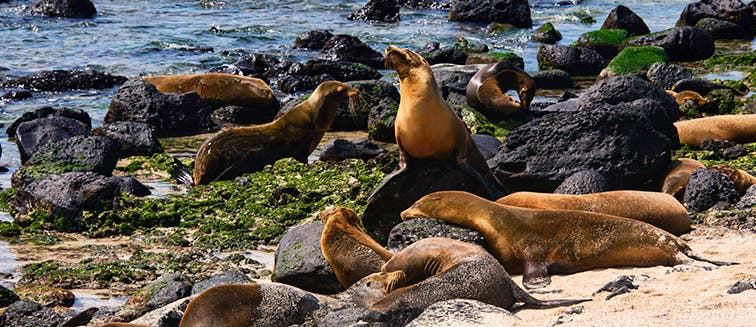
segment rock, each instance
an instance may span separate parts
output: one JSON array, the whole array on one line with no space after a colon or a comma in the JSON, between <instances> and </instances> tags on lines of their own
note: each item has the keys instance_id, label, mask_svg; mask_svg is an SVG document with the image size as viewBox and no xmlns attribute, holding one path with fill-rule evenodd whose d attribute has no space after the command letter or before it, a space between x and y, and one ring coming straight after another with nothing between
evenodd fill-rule
<instances>
[{"instance_id":1,"label":"rock","mask_svg":"<svg viewBox=\"0 0 756 327\"><path fill-rule=\"evenodd\" d=\"M104 120L105 123L112 123L118 121L125 121L148 124L153 127L159 137L186 136L214 131L217 127L211 120L212 107L203 101L197 93L173 94L164 94L160 92L152 85L141 80L130 80L124 84L114 96Z\"/></svg>"},{"instance_id":2,"label":"rock","mask_svg":"<svg viewBox=\"0 0 756 327\"><path fill-rule=\"evenodd\" d=\"M335 80L333 77L327 74L322 74L317 76L299 75L290 75L280 78L277 82L277 86L280 91L286 93L293 93L314 90L320 84L326 81ZM281 115L281 111L283 111L284 105L277 115Z\"/></svg>"},{"instance_id":3,"label":"rock","mask_svg":"<svg viewBox=\"0 0 756 327\"><path fill-rule=\"evenodd\" d=\"M324 45L321 53L317 58L334 61L345 61L361 63L376 69L384 69L384 63L383 56L378 52L371 48L356 37L344 34L338 34L329 39Z\"/></svg>"},{"instance_id":4,"label":"rock","mask_svg":"<svg viewBox=\"0 0 756 327\"><path fill-rule=\"evenodd\" d=\"M64 117L78 120L87 126L87 130L91 129L91 121L90 117L86 111L79 109L57 108L46 106L44 107L40 107L32 111L25 112L8 126L6 133L9 138L14 138L16 135L16 130L20 124L29 121L40 118L51 117Z\"/></svg>"},{"instance_id":5,"label":"rock","mask_svg":"<svg viewBox=\"0 0 756 327\"><path fill-rule=\"evenodd\" d=\"M638 285L634 284L635 276L629 276L623 275L618 277L613 281L608 283L598 290L592 294L594 295L603 292L607 292L611 293L605 298L608 300L618 295L622 294L627 293L632 289L638 289Z\"/></svg>"},{"instance_id":6,"label":"rock","mask_svg":"<svg viewBox=\"0 0 756 327\"><path fill-rule=\"evenodd\" d=\"M15 302L19 300L19 297L12 291L2 285L0 285L0 308L2 308L6 307Z\"/></svg>"},{"instance_id":7,"label":"rock","mask_svg":"<svg viewBox=\"0 0 756 327\"><path fill-rule=\"evenodd\" d=\"M391 315L382 314L361 307L349 305L342 307L338 307L326 314L323 318L318 320L318 326L365 326L378 327L403 326L407 323L404 320L397 324L383 323L386 317Z\"/></svg>"},{"instance_id":8,"label":"rock","mask_svg":"<svg viewBox=\"0 0 756 327\"><path fill-rule=\"evenodd\" d=\"M724 159L731 160L747 155L749 152L748 148L747 148L743 145L736 145L726 149L722 152L722 156Z\"/></svg>"},{"instance_id":9,"label":"rock","mask_svg":"<svg viewBox=\"0 0 756 327\"><path fill-rule=\"evenodd\" d=\"M554 27L552 23L548 22L535 30L532 36L532 39L538 42L549 44L553 44L557 42L562 39L561 33Z\"/></svg>"},{"instance_id":10,"label":"rock","mask_svg":"<svg viewBox=\"0 0 756 327\"><path fill-rule=\"evenodd\" d=\"M570 194L574 195L589 194L610 191L608 182L602 174L593 170L588 170L584 171L580 171L573 174L564 180L554 191L554 193L561 194Z\"/></svg>"},{"instance_id":11,"label":"rock","mask_svg":"<svg viewBox=\"0 0 756 327\"><path fill-rule=\"evenodd\" d=\"M96 9L91 0L37 0L26 7L21 13L25 15L39 15L51 17L80 18L93 18L96 14Z\"/></svg>"},{"instance_id":12,"label":"rock","mask_svg":"<svg viewBox=\"0 0 756 327\"><path fill-rule=\"evenodd\" d=\"M650 30L641 17L640 17L629 8L619 4L616 8L611 11L602 25L601 29L622 29L627 31L627 37L633 36L649 34Z\"/></svg>"},{"instance_id":13,"label":"rock","mask_svg":"<svg viewBox=\"0 0 756 327\"><path fill-rule=\"evenodd\" d=\"M640 36L630 40L627 45L636 46L647 45L658 46L664 48L668 55L670 61L693 61L706 59L712 56L715 48L714 41L710 35L704 31L690 26L684 26L670 29L645 36Z\"/></svg>"},{"instance_id":14,"label":"rock","mask_svg":"<svg viewBox=\"0 0 756 327\"><path fill-rule=\"evenodd\" d=\"M498 147L503 143L498 139L492 135L482 134L473 134L471 136L481 154L482 154L485 160L492 158L498 151Z\"/></svg>"},{"instance_id":15,"label":"rock","mask_svg":"<svg viewBox=\"0 0 756 327\"><path fill-rule=\"evenodd\" d=\"M707 17L700 20L695 24L695 27L708 33L715 40L719 40L742 39L749 40L753 37L739 25L729 21L720 19Z\"/></svg>"},{"instance_id":16,"label":"rock","mask_svg":"<svg viewBox=\"0 0 756 327\"><path fill-rule=\"evenodd\" d=\"M131 321L130 323L133 324L156 327L178 327L184 312L188 304L194 296L188 296L190 297L185 297L146 313L137 319Z\"/></svg>"},{"instance_id":17,"label":"rock","mask_svg":"<svg viewBox=\"0 0 756 327\"><path fill-rule=\"evenodd\" d=\"M448 47L440 48L439 43L433 43L428 45L423 49L418 52L430 65L445 63L454 64L465 64L468 58L468 54L456 47Z\"/></svg>"},{"instance_id":18,"label":"rock","mask_svg":"<svg viewBox=\"0 0 756 327\"><path fill-rule=\"evenodd\" d=\"M625 74L632 74L640 76L644 76L651 65L655 63L667 63L668 57L664 49L654 46L628 46L621 51L617 56L612 59L604 70L600 73L599 78L603 78L611 76L615 76Z\"/></svg>"},{"instance_id":19,"label":"rock","mask_svg":"<svg viewBox=\"0 0 756 327\"><path fill-rule=\"evenodd\" d=\"M253 281L245 274L238 270L228 270L203 281L195 283L192 289L191 295L199 294L208 289L216 286L230 284L242 284L253 283Z\"/></svg>"},{"instance_id":20,"label":"rock","mask_svg":"<svg viewBox=\"0 0 756 327\"><path fill-rule=\"evenodd\" d=\"M327 80L338 80L344 82L363 80L374 80L383 77L379 72L372 68L362 64L342 61L338 62L318 59L302 63L295 63L290 66L284 79L289 79L285 82L279 80L278 85L281 91L292 93L295 91L304 91L316 89L317 85ZM298 82L299 84L292 85L292 82ZM309 79L301 77L310 77Z\"/></svg>"},{"instance_id":21,"label":"rock","mask_svg":"<svg viewBox=\"0 0 756 327\"><path fill-rule=\"evenodd\" d=\"M464 299L456 299L436 303L425 309L422 314L409 323L406 327L445 326L492 326L518 325L523 322L513 314L502 308L474 300Z\"/></svg>"},{"instance_id":22,"label":"rock","mask_svg":"<svg viewBox=\"0 0 756 327\"><path fill-rule=\"evenodd\" d=\"M323 229L323 222L317 221L295 227L283 236L275 253L275 266L272 281L291 285L307 291L323 294L333 294L344 290L330 267L323 256L320 244L320 239Z\"/></svg>"},{"instance_id":23,"label":"rock","mask_svg":"<svg viewBox=\"0 0 756 327\"><path fill-rule=\"evenodd\" d=\"M487 64L496 63L502 61L507 61L513 65L521 69L524 69L524 59L521 57L511 52L505 51L503 52L494 51L490 52L482 53L477 53L469 54L465 63L466 65Z\"/></svg>"},{"instance_id":24,"label":"rock","mask_svg":"<svg viewBox=\"0 0 756 327\"><path fill-rule=\"evenodd\" d=\"M81 215L83 211L92 211L111 206L116 197L129 190L123 179L115 177L107 177L91 172L69 172L48 176L21 186L17 188L17 194L11 199L9 204L17 211L16 222L24 227L30 223L28 215L37 210L41 210L47 213L48 220L39 219L44 228L53 228L60 231L73 232L80 231L85 228ZM48 225L54 222L53 226Z\"/></svg>"},{"instance_id":25,"label":"rock","mask_svg":"<svg viewBox=\"0 0 756 327\"><path fill-rule=\"evenodd\" d=\"M238 126L269 123L274 119L277 114L279 109L278 107L262 110L259 108L254 108L238 106L225 106L212 111L210 118L216 125L224 127L233 127Z\"/></svg>"},{"instance_id":26,"label":"rock","mask_svg":"<svg viewBox=\"0 0 756 327\"><path fill-rule=\"evenodd\" d=\"M46 307L50 307L53 308L58 306L67 307L72 307L75 301L75 296L71 291L64 289L41 285L31 284L27 285L17 285L14 291L19 297L25 300L30 300L35 301Z\"/></svg>"},{"instance_id":27,"label":"rock","mask_svg":"<svg viewBox=\"0 0 756 327\"><path fill-rule=\"evenodd\" d=\"M602 55L606 60L610 60L618 54L624 43L628 35L626 30L620 29L602 29L599 30L582 33L574 45L581 47L592 49Z\"/></svg>"},{"instance_id":28,"label":"rock","mask_svg":"<svg viewBox=\"0 0 756 327\"><path fill-rule=\"evenodd\" d=\"M353 141L349 141L344 139L334 139L325 145L320 155L319 160L336 162L351 158L356 158L366 161L376 157L386 151L374 143L366 139L361 139Z\"/></svg>"},{"instance_id":29,"label":"rock","mask_svg":"<svg viewBox=\"0 0 756 327\"><path fill-rule=\"evenodd\" d=\"M139 290L127 300L124 306L137 307L144 307L147 311L156 309L191 295L193 283L190 277L179 273L171 273L162 276Z\"/></svg>"},{"instance_id":30,"label":"rock","mask_svg":"<svg viewBox=\"0 0 756 327\"><path fill-rule=\"evenodd\" d=\"M125 83L127 79L122 76L118 76L92 70L51 70L25 76L3 83L4 86L18 87L43 92L59 92L72 90L101 89L111 88L116 85Z\"/></svg>"},{"instance_id":31,"label":"rock","mask_svg":"<svg viewBox=\"0 0 756 327\"><path fill-rule=\"evenodd\" d=\"M293 48L301 48L313 50L318 50L322 49L326 42L334 36L333 34L326 30L312 30L297 36Z\"/></svg>"},{"instance_id":32,"label":"rock","mask_svg":"<svg viewBox=\"0 0 756 327\"><path fill-rule=\"evenodd\" d=\"M519 28L532 28L532 22L530 8L528 2L523 0L493 0L489 1L467 0L454 1L449 13L449 21L469 22L490 23L495 22L505 24L511 24Z\"/></svg>"},{"instance_id":33,"label":"rock","mask_svg":"<svg viewBox=\"0 0 756 327\"><path fill-rule=\"evenodd\" d=\"M106 176L110 176L118 160L118 151L116 143L102 136L74 136L53 143L49 143L42 147L12 175L12 187L19 187L31 181L40 179L56 173L76 171L82 172L89 171Z\"/></svg>"},{"instance_id":34,"label":"rock","mask_svg":"<svg viewBox=\"0 0 756 327\"><path fill-rule=\"evenodd\" d=\"M431 67L435 79L444 98L448 97L450 93L457 93L464 96L466 91L466 86L479 69L479 65L466 65L462 66L458 65L435 65Z\"/></svg>"},{"instance_id":35,"label":"rock","mask_svg":"<svg viewBox=\"0 0 756 327\"><path fill-rule=\"evenodd\" d=\"M752 290L756 289L756 277L751 276L738 281L726 292L729 294L738 294L748 290Z\"/></svg>"},{"instance_id":36,"label":"rock","mask_svg":"<svg viewBox=\"0 0 756 327\"><path fill-rule=\"evenodd\" d=\"M433 237L443 237L473 243L485 247L486 243L485 239L479 231L447 223L441 220L435 219L424 219L414 219L402 222L393 227L388 236L387 249L393 253L397 253L406 247L422 239Z\"/></svg>"},{"instance_id":37,"label":"rock","mask_svg":"<svg viewBox=\"0 0 756 327\"><path fill-rule=\"evenodd\" d=\"M735 207L741 210L746 210L752 208L756 205L756 185L751 185L746 192L740 199L736 204Z\"/></svg>"},{"instance_id":38,"label":"rock","mask_svg":"<svg viewBox=\"0 0 756 327\"><path fill-rule=\"evenodd\" d=\"M395 143L395 119L398 112L398 100L390 98L384 98L378 103L370 113L368 120L368 135L370 139L385 142Z\"/></svg>"},{"instance_id":39,"label":"rock","mask_svg":"<svg viewBox=\"0 0 756 327\"><path fill-rule=\"evenodd\" d=\"M552 69L560 69L565 71L574 76L588 76L597 75L606 65L606 60L597 52L588 48L554 45L543 45L539 50L537 56L539 64L539 68L543 70Z\"/></svg>"},{"instance_id":40,"label":"rock","mask_svg":"<svg viewBox=\"0 0 756 327\"><path fill-rule=\"evenodd\" d=\"M123 176L119 177L112 177L119 186L119 193L127 193L131 194L135 196L146 196L151 194L149 188L140 182L135 178L131 176Z\"/></svg>"},{"instance_id":41,"label":"rock","mask_svg":"<svg viewBox=\"0 0 756 327\"><path fill-rule=\"evenodd\" d=\"M399 19L399 12L400 6L397 0L368 0L365 6L359 9L347 17L347 19L352 20L376 21L383 22L397 22Z\"/></svg>"},{"instance_id":42,"label":"rock","mask_svg":"<svg viewBox=\"0 0 756 327\"><path fill-rule=\"evenodd\" d=\"M699 110L708 113L720 115L733 114L738 114L743 105L741 101L737 99L734 93L731 89L717 89L711 91L705 96L706 102L704 105L700 106Z\"/></svg>"},{"instance_id":43,"label":"rock","mask_svg":"<svg viewBox=\"0 0 756 327\"><path fill-rule=\"evenodd\" d=\"M121 121L103 125L97 128L92 131L93 135L103 136L109 138L117 144L119 157L124 158L132 156L150 156L155 153L159 153L163 152L162 147L152 126L142 123L126 122Z\"/></svg>"},{"instance_id":44,"label":"rock","mask_svg":"<svg viewBox=\"0 0 756 327\"><path fill-rule=\"evenodd\" d=\"M751 36L753 32L756 24L752 8L745 4L739 0L705 0L688 4L682 12L675 26L684 26L682 25L695 26L701 20L705 18L715 18L732 22L740 26L746 32Z\"/></svg>"},{"instance_id":45,"label":"rock","mask_svg":"<svg viewBox=\"0 0 756 327\"><path fill-rule=\"evenodd\" d=\"M88 136L90 132L89 126L77 120L69 118L57 116L53 116L48 118L40 118L21 123L16 130L15 138L19 151L21 162L24 163L41 148L48 144L53 143L76 136Z\"/></svg>"},{"instance_id":46,"label":"rock","mask_svg":"<svg viewBox=\"0 0 756 327\"><path fill-rule=\"evenodd\" d=\"M28 327L51 326L57 326L65 320L63 317L51 309L43 306L35 301L17 301L7 307L0 317L0 325L7 327Z\"/></svg>"},{"instance_id":47,"label":"rock","mask_svg":"<svg viewBox=\"0 0 756 327\"><path fill-rule=\"evenodd\" d=\"M675 83L681 80L694 78L691 70L678 65L665 63L656 62L651 64L646 74L646 78L654 84L659 87L666 90L672 89Z\"/></svg>"},{"instance_id":48,"label":"rock","mask_svg":"<svg viewBox=\"0 0 756 327\"><path fill-rule=\"evenodd\" d=\"M685 79L679 80L673 85L671 89L676 92L679 92L687 90L693 91L705 97L711 92L715 90L726 89L730 89L726 86L718 83L712 82L706 80L694 78Z\"/></svg>"},{"instance_id":49,"label":"rock","mask_svg":"<svg viewBox=\"0 0 756 327\"><path fill-rule=\"evenodd\" d=\"M756 97L749 97L744 105L741 111L745 114L756 114Z\"/></svg>"},{"instance_id":50,"label":"rock","mask_svg":"<svg viewBox=\"0 0 756 327\"><path fill-rule=\"evenodd\" d=\"M272 68L281 63L280 58L274 55L257 53L252 53L243 56L232 65L237 68L242 72L244 76L250 76L260 78L264 76Z\"/></svg>"},{"instance_id":51,"label":"rock","mask_svg":"<svg viewBox=\"0 0 756 327\"><path fill-rule=\"evenodd\" d=\"M32 92L28 90L22 89L18 89L14 90L10 90L4 93L0 98L4 99L17 100L22 100L27 99L32 97Z\"/></svg>"},{"instance_id":52,"label":"rock","mask_svg":"<svg viewBox=\"0 0 756 327\"><path fill-rule=\"evenodd\" d=\"M702 212L712 207L719 202L722 201L732 204L736 203L740 197L733 182L727 175L701 168L692 172L684 195L683 202L687 209L692 212Z\"/></svg>"},{"instance_id":53,"label":"rock","mask_svg":"<svg viewBox=\"0 0 756 327\"><path fill-rule=\"evenodd\" d=\"M529 73L530 76L534 81L538 89L558 89L573 88L575 85L571 75L565 71L557 69L552 70L545 70Z\"/></svg>"},{"instance_id":54,"label":"rock","mask_svg":"<svg viewBox=\"0 0 756 327\"><path fill-rule=\"evenodd\" d=\"M244 74L240 68L232 64L223 64L223 65L212 67L208 69L208 73L222 73L227 74L244 76ZM269 80L265 82L269 84Z\"/></svg>"}]
</instances>

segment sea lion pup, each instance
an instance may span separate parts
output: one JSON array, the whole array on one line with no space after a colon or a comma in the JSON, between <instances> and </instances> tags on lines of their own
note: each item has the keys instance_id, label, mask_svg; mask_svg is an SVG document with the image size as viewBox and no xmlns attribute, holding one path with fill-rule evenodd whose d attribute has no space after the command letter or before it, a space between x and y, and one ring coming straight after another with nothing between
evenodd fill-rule
<instances>
[{"instance_id":1,"label":"sea lion pup","mask_svg":"<svg viewBox=\"0 0 756 327\"><path fill-rule=\"evenodd\" d=\"M366 276L379 271L382 265L394 255L384 248L362 230L359 216L353 210L342 207L336 207L321 212L320 217L324 224L324 228L321 237L321 249L326 260L335 273L338 280L344 288L348 288L353 284Z\"/></svg>"},{"instance_id":2,"label":"sea lion pup","mask_svg":"<svg viewBox=\"0 0 756 327\"><path fill-rule=\"evenodd\" d=\"M430 217L477 230L483 235L491 251L509 273L523 273L523 284L528 288L542 287L550 283L550 274L566 274L598 268L633 266L675 265L695 259L723 266L730 263L707 260L693 254L691 249L680 239L665 231L641 221L585 211L528 209L498 204L465 192L446 191L433 193L422 198L401 214L402 220Z\"/></svg>"},{"instance_id":3,"label":"sea lion pup","mask_svg":"<svg viewBox=\"0 0 756 327\"><path fill-rule=\"evenodd\" d=\"M665 90L667 93L675 98L675 102L680 106L688 101L692 101L696 105L700 106L706 104L707 100L698 93L694 91L688 90L677 92L670 90Z\"/></svg>"},{"instance_id":4,"label":"sea lion pup","mask_svg":"<svg viewBox=\"0 0 756 327\"><path fill-rule=\"evenodd\" d=\"M498 261L480 246L452 239L435 237L420 240L397 253L382 267L381 272L373 274L365 278L368 284L373 283L373 287L381 287L386 296L369 306L369 309L383 313L402 308L413 308L424 309L434 303L454 299L471 299L508 309L518 302L524 302L524 307L548 308L575 304L589 300L563 300L541 301L531 296L515 284Z\"/></svg>"},{"instance_id":5,"label":"sea lion pup","mask_svg":"<svg viewBox=\"0 0 756 327\"><path fill-rule=\"evenodd\" d=\"M193 75L160 75L145 77L142 80L155 86L157 90L163 93L180 93L196 92L203 99L218 105L235 105L247 107L261 107L266 108L279 106L278 101L269 86L262 79L222 73L208 73Z\"/></svg>"},{"instance_id":6,"label":"sea lion pup","mask_svg":"<svg viewBox=\"0 0 756 327\"><path fill-rule=\"evenodd\" d=\"M453 159L462 168L474 174L498 183L490 172L485 160L472 140L466 126L452 110L443 98L428 63L423 57L408 49L401 49L390 44L385 53L387 66L393 67L397 72L400 83L400 102L395 121L395 137L400 149L400 160L399 169L391 174L394 175L405 170L408 158L427 159Z\"/></svg>"},{"instance_id":7,"label":"sea lion pup","mask_svg":"<svg viewBox=\"0 0 756 327\"><path fill-rule=\"evenodd\" d=\"M316 147L334 120L339 103L357 95L359 91L343 83L336 81L328 81L320 84L309 98L271 123L253 126L224 129L205 141L198 151L195 163L193 178L195 185L207 184L213 181L232 179L243 174L261 170L265 166L285 157L291 157L306 164L308 156Z\"/></svg>"},{"instance_id":8,"label":"sea lion pup","mask_svg":"<svg viewBox=\"0 0 756 327\"><path fill-rule=\"evenodd\" d=\"M749 114L745 115L721 115L675 122L674 124L677 129L680 143L699 148L704 140L709 139L727 140L738 143L747 143L756 142L756 114Z\"/></svg>"},{"instance_id":9,"label":"sea lion pup","mask_svg":"<svg viewBox=\"0 0 756 327\"><path fill-rule=\"evenodd\" d=\"M492 120L501 120L516 113L527 110L536 92L535 82L528 74L518 67L507 61L502 61L495 63L489 64L478 70L467 85L466 90L466 97L468 105L480 111L483 115ZM509 90L516 90L519 97L519 102L505 93Z\"/></svg>"},{"instance_id":10,"label":"sea lion pup","mask_svg":"<svg viewBox=\"0 0 756 327\"><path fill-rule=\"evenodd\" d=\"M728 176L732 179L735 184L737 190L741 196L745 194L748 189L751 185L756 184L756 178L747 172L741 169L736 168L726 165L716 165L711 167L708 167L708 169L714 171L724 174Z\"/></svg>"},{"instance_id":11,"label":"sea lion pup","mask_svg":"<svg viewBox=\"0 0 756 327\"><path fill-rule=\"evenodd\" d=\"M587 211L628 218L646 222L678 236L690 229L690 218L685 207L672 196L666 193L622 190L578 195L528 192L517 192L499 199L495 202L500 204L525 208L559 210L570 210Z\"/></svg>"},{"instance_id":12,"label":"sea lion pup","mask_svg":"<svg viewBox=\"0 0 756 327\"><path fill-rule=\"evenodd\" d=\"M670 169L665 178L662 185L661 192L669 194L675 197L678 201L682 201L687 184L693 171L700 168L707 168L703 164L696 160L687 158L679 158L674 160L670 164Z\"/></svg>"}]
</instances>

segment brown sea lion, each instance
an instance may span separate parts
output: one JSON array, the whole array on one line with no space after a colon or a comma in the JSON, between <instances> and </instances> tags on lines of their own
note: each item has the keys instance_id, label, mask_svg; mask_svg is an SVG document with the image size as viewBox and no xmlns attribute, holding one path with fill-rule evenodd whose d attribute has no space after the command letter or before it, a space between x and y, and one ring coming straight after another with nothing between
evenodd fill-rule
<instances>
[{"instance_id":1,"label":"brown sea lion","mask_svg":"<svg viewBox=\"0 0 756 327\"><path fill-rule=\"evenodd\" d=\"M547 210L529 209L503 205L463 192L446 191L433 193L422 198L401 214L402 219L423 218L430 217L477 230L482 233L494 255L509 273L523 273L523 285L529 288L540 287L550 284L550 274L566 274L593 269L624 266L636 266L675 265L695 259L721 265L730 263L707 260L696 256L684 242L672 234L641 221L591 212L568 210Z\"/></svg>"},{"instance_id":2,"label":"brown sea lion","mask_svg":"<svg viewBox=\"0 0 756 327\"><path fill-rule=\"evenodd\" d=\"M108 323L101 326L102 327L148 327L150 326L139 324L124 323L118 322L114 322L116 323Z\"/></svg>"},{"instance_id":3,"label":"brown sea lion","mask_svg":"<svg viewBox=\"0 0 756 327\"><path fill-rule=\"evenodd\" d=\"M736 168L726 165L716 165L707 168L709 169L726 175L730 177L734 182L737 190L741 196L744 195L750 186L756 184L756 178L747 172L741 169Z\"/></svg>"},{"instance_id":4,"label":"brown sea lion","mask_svg":"<svg viewBox=\"0 0 756 327\"><path fill-rule=\"evenodd\" d=\"M699 148L704 140L709 139L726 140L738 143L747 143L756 142L756 114L748 114L746 115L721 115L675 122L674 124L678 132L680 143L694 147Z\"/></svg>"},{"instance_id":5,"label":"brown sea lion","mask_svg":"<svg viewBox=\"0 0 756 327\"><path fill-rule=\"evenodd\" d=\"M321 247L324 257L335 273L337 278L344 288L348 288L353 284L366 276L379 271L382 265L394 255L384 248L362 230L359 216L351 209L339 207L321 211L320 216L324 224L324 228L321 237Z\"/></svg>"},{"instance_id":6,"label":"brown sea lion","mask_svg":"<svg viewBox=\"0 0 756 327\"><path fill-rule=\"evenodd\" d=\"M486 65L478 70L467 85L466 90L467 103L489 119L498 121L517 113L528 109L536 91L535 83L529 75L518 67L507 61L503 61ZM519 98L519 102L505 93L509 90L517 91Z\"/></svg>"},{"instance_id":7,"label":"brown sea lion","mask_svg":"<svg viewBox=\"0 0 756 327\"><path fill-rule=\"evenodd\" d=\"M699 106L706 104L707 100L698 93L694 91L688 90L677 92L670 90L666 90L667 93L674 97L676 102L679 107L688 101L690 101Z\"/></svg>"},{"instance_id":8,"label":"brown sea lion","mask_svg":"<svg viewBox=\"0 0 756 327\"><path fill-rule=\"evenodd\" d=\"M337 81L328 81L320 84L308 99L271 123L260 125L234 128L222 130L204 142L197 152L193 177L194 185L207 184L213 181L232 179L243 174L261 170L265 166L283 158L290 157L304 163L320 141L334 120L339 103L357 95L359 91Z\"/></svg>"},{"instance_id":9,"label":"brown sea lion","mask_svg":"<svg viewBox=\"0 0 756 327\"><path fill-rule=\"evenodd\" d=\"M471 299L508 309L518 302L525 302L525 307L546 308L576 304L588 300L564 300L542 301L531 296L515 284L498 261L480 246L447 238L426 238L412 244L396 254L384 265L379 273L373 274L365 278L368 284L373 283L373 287L380 287L386 295L371 305L369 309L383 313L402 308L411 308L424 309L434 303L454 299Z\"/></svg>"},{"instance_id":10,"label":"brown sea lion","mask_svg":"<svg viewBox=\"0 0 756 327\"><path fill-rule=\"evenodd\" d=\"M144 81L155 86L157 90L163 93L181 93L196 92L203 99L219 105L234 105L248 107L278 107L279 103L269 86L262 79L222 73L208 73L193 75L161 75L145 77Z\"/></svg>"},{"instance_id":11,"label":"brown sea lion","mask_svg":"<svg viewBox=\"0 0 756 327\"><path fill-rule=\"evenodd\" d=\"M705 168L705 165L696 160L687 158L674 159L670 164L670 168L663 182L661 192L669 194L673 196L680 201L682 201L687 184L693 171L700 168Z\"/></svg>"},{"instance_id":12,"label":"brown sea lion","mask_svg":"<svg viewBox=\"0 0 756 327\"><path fill-rule=\"evenodd\" d=\"M500 204L525 208L557 210L573 210L593 212L638 220L651 224L675 235L680 235L690 229L690 218L685 207L672 196L666 193L622 190L578 195L528 192L517 192L499 199L495 202Z\"/></svg>"}]
</instances>

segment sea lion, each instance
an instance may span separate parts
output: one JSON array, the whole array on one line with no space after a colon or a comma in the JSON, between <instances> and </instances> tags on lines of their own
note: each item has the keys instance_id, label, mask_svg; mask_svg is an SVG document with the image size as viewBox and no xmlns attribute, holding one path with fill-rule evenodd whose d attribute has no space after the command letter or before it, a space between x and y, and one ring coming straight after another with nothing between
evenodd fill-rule
<instances>
[{"instance_id":1,"label":"sea lion","mask_svg":"<svg viewBox=\"0 0 756 327\"><path fill-rule=\"evenodd\" d=\"M698 93L694 91L688 90L677 92L670 90L665 90L668 94L675 98L675 101L679 107L688 101L692 101L695 105L700 106L706 104L707 100Z\"/></svg>"},{"instance_id":2,"label":"sea lion","mask_svg":"<svg viewBox=\"0 0 756 327\"><path fill-rule=\"evenodd\" d=\"M694 147L699 148L704 140L709 139L727 140L738 143L747 143L756 142L756 114L748 114L746 115L721 115L675 122L674 124L677 129L680 143Z\"/></svg>"},{"instance_id":3,"label":"sea lion","mask_svg":"<svg viewBox=\"0 0 756 327\"><path fill-rule=\"evenodd\" d=\"M300 162L307 163L307 159L318 144L334 120L339 103L358 94L358 90L338 81L328 81L320 84L308 99L298 105L271 123L253 126L225 129L206 140L198 150L194 170L193 179L195 185L207 184L213 181L232 179L243 174L261 170L265 166L285 157L292 157Z\"/></svg>"},{"instance_id":4,"label":"sea lion","mask_svg":"<svg viewBox=\"0 0 756 327\"><path fill-rule=\"evenodd\" d=\"M716 165L707 168L709 169L726 175L730 177L735 184L737 190L741 196L744 195L750 186L756 184L756 178L747 172L741 169L736 168L726 165Z\"/></svg>"},{"instance_id":5,"label":"sea lion","mask_svg":"<svg viewBox=\"0 0 756 327\"><path fill-rule=\"evenodd\" d=\"M157 90L163 93L182 93L195 92L203 99L221 106L234 105L247 107L278 108L279 103L269 86L262 79L222 73L208 73L193 75L160 75L145 77L142 80L155 86Z\"/></svg>"},{"instance_id":6,"label":"sea lion","mask_svg":"<svg viewBox=\"0 0 756 327\"><path fill-rule=\"evenodd\" d=\"M546 308L576 304L587 300L564 300L542 301L531 296L515 284L498 261L480 246L452 239L435 237L423 239L414 243L396 254L382 267L381 272L373 274L365 278L368 285L381 288L386 295L371 305L368 309L383 313L402 308L411 308L424 309L434 303L454 299L471 299L508 309L518 302L525 302L525 307Z\"/></svg>"},{"instance_id":7,"label":"sea lion","mask_svg":"<svg viewBox=\"0 0 756 327\"><path fill-rule=\"evenodd\" d=\"M675 197L678 201L682 201L687 184L693 171L700 168L707 168L703 164L696 160L687 158L680 158L672 161L670 164L670 168L663 182L661 192L669 194Z\"/></svg>"},{"instance_id":8,"label":"sea lion","mask_svg":"<svg viewBox=\"0 0 756 327\"><path fill-rule=\"evenodd\" d=\"M101 326L102 327L148 327L150 326L140 324L124 323L119 322L115 322L113 323L108 323Z\"/></svg>"},{"instance_id":9,"label":"sea lion","mask_svg":"<svg viewBox=\"0 0 756 327\"><path fill-rule=\"evenodd\" d=\"M587 211L628 218L646 222L678 236L690 229L690 218L685 207L672 196L666 193L623 190L578 195L526 192L517 192L499 199L495 202L500 204L525 208L559 210L570 210Z\"/></svg>"},{"instance_id":10,"label":"sea lion","mask_svg":"<svg viewBox=\"0 0 756 327\"><path fill-rule=\"evenodd\" d=\"M380 270L381 266L394 255L384 248L360 229L360 218L353 210L342 207L336 207L321 212L320 217L324 224L324 228L321 237L321 249L327 262L333 270L342 286L347 288L364 277Z\"/></svg>"},{"instance_id":11,"label":"sea lion","mask_svg":"<svg viewBox=\"0 0 756 327\"><path fill-rule=\"evenodd\" d=\"M623 266L634 266L675 265L694 259L722 265L731 263L707 260L696 256L684 242L672 234L641 221L591 212L568 210L549 210L529 209L503 205L463 192L446 191L433 193L422 198L401 214L402 219L423 218L431 217L477 230L483 234L490 249L509 273L523 273L523 285L528 288L542 287L550 283L550 274L566 274L593 269Z\"/></svg>"},{"instance_id":12,"label":"sea lion","mask_svg":"<svg viewBox=\"0 0 756 327\"><path fill-rule=\"evenodd\" d=\"M531 77L521 69L508 61L501 61L496 63L489 64L479 69L467 85L466 90L467 103L489 119L498 121L514 114L528 109L536 91L535 83ZM505 93L509 90L517 91L519 98L519 102Z\"/></svg>"}]
</instances>

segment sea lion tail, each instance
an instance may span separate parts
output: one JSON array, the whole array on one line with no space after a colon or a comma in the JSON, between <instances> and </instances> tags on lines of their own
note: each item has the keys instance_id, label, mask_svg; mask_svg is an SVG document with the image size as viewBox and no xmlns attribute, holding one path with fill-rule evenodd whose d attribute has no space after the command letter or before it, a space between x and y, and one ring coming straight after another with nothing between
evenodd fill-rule
<instances>
[{"instance_id":1,"label":"sea lion tail","mask_svg":"<svg viewBox=\"0 0 756 327\"><path fill-rule=\"evenodd\" d=\"M188 186L192 186L194 183L192 174L188 167L182 163L179 159L174 157L173 159L173 163L170 168L169 172L171 176L177 183Z\"/></svg>"},{"instance_id":2,"label":"sea lion tail","mask_svg":"<svg viewBox=\"0 0 756 327\"><path fill-rule=\"evenodd\" d=\"M696 255L692 253L686 253L686 256L697 261L700 261L709 263L718 266L723 266L736 265L740 264L738 262L734 262L722 261L712 260Z\"/></svg>"},{"instance_id":3,"label":"sea lion tail","mask_svg":"<svg viewBox=\"0 0 756 327\"><path fill-rule=\"evenodd\" d=\"M571 299L549 300L540 300L532 296L513 282L511 282L515 300L523 303L523 304L514 306L509 310L513 313L522 309L528 308L545 309L564 306L568 306L592 300L593 299Z\"/></svg>"}]
</instances>

